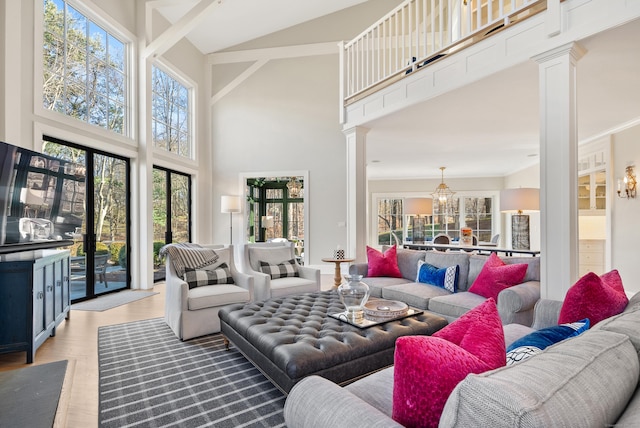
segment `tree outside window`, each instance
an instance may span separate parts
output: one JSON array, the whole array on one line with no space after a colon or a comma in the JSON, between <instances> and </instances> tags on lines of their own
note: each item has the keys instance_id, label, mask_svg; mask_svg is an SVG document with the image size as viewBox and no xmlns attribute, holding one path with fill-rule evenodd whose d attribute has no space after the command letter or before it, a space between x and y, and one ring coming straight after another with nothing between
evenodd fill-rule
<instances>
[{"instance_id":1,"label":"tree outside window","mask_svg":"<svg viewBox=\"0 0 640 428\"><path fill-rule=\"evenodd\" d=\"M190 97L191 91L177 80L159 67L153 65L152 72L152 134L155 147L171 152L184 157L191 158L191 144L192 140L190 122Z\"/></svg>"},{"instance_id":2,"label":"tree outside window","mask_svg":"<svg viewBox=\"0 0 640 428\"><path fill-rule=\"evenodd\" d=\"M44 0L43 67L43 107L77 119L82 121L123 135L127 133L127 80L126 53L127 45L96 23L62 0Z\"/></svg>"}]
</instances>

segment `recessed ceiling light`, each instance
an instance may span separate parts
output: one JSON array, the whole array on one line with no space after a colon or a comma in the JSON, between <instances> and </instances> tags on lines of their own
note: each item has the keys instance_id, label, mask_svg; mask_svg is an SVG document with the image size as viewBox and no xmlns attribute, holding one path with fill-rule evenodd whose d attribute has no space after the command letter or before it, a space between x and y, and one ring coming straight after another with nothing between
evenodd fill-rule
<instances>
[{"instance_id":1,"label":"recessed ceiling light","mask_svg":"<svg viewBox=\"0 0 640 428\"><path fill-rule=\"evenodd\" d=\"M536 153L531 154L527 155L527 157L536 157L539 155Z\"/></svg>"},{"instance_id":2,"label":"recessed ceiling light","mask_svg":"<svg viewBox=\"0 0 640 428\"><path fill-rule=\"evenodd\" d=\"M371 163L379 163L382 161L378 160L371 160Z\"/></svg>"}]
</instances>

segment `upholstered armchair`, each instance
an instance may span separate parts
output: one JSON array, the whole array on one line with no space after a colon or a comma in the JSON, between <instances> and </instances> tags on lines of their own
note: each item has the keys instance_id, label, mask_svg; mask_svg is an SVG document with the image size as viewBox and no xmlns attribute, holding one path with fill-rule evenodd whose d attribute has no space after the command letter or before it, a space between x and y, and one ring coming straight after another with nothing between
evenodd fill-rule
<instances>
[{"instance_id":1,"label":"upholstered armchair","mask_svg":"<svg viewBox=\"0 0 640 428\"><path fill-rule=\"evenodd\" d=\"M253 300L254 290L254 278L237 270L233 255L233 246L211 245L202 245L207 249L213 249L219 258L212 264L199 269L199 272L191 271L186 278L178 276L170 254L166 254L166 283L165 320L179 339L184 340L213 333L220 332L220 320L218 316L219 309L226 305L238 303L245 303ZM224 278L229 273L234 283L229 283ZM227 265L227 269L220 267L223 263Z\"/></svg>"},{"instance_id":2,"label":"upholstered armchair","mask_svg":"<svg viewBox=\"0 0 640 428\"><path fill-rule=\"evenodd\" d=\"M320 270L298 264L296 260L293 243L289 242L270 242L266 243L244 244L243 272L254 276L254 300L261 300L293 294L320 291Z\"/></svg>"}]
</instances>

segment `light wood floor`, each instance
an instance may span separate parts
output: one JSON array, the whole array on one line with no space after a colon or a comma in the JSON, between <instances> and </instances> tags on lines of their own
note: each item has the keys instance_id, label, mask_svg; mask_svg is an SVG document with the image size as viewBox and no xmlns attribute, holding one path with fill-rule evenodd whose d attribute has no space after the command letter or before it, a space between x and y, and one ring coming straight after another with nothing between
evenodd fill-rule
<instances>
[{"instance_id":1,"label":"light wood floor","mask_svg":"<svg viewBox=\"0 0 640 428\"><path fill-rule=\"evenodd\" d=\"M98 427L98 371L97 331L100 326L119 324L145 319L160 317L164 316L164 283L156 283L154 289L158 294L102 312L72 310L69 320L63 321L57 329L56 336L48 339L37 350L33 365L38 365L68 359L68 366L56 417L54 427L85 428ZM0 354L0 371L12 370L27 367L25 352ZM322 290L330 289L333 284L333 275L322 275Z\"/></svg>"}]
</instances>

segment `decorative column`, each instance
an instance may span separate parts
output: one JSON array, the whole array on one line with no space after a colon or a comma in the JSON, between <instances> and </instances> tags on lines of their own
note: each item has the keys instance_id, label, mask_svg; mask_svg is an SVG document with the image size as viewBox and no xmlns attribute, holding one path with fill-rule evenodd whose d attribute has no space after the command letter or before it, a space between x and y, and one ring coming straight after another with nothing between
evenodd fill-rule
<instances>
[{"instance_id":1,"label":"decorative column","mask_svg":"<svg viewBox=\"0 0 640 428\"><path fill-rule=\"evenodd\" d=\"M541 247L541 297L556 300L563 300L568 289L576 281L578 274L578 218L577 195L577 142L576 86L576 64L586 51L577 44L573 42L534 57L539 66L540 112L540 163Z\"/></svg>"},{"instance_id":2,"label":"decorative column","mask_svg":"<svg viewBox=\"0 0 640 428\"><path fill-rule=\"evenodd\" d=\"M349 258L355 258L357 262L366 262L367 230L367 191L366 168L366 138L367 128L359 127L354 127L343 131L346 137L347 183L346 201L347 211L347 246L346 251Z\"/></svg>"}]
</instances>

